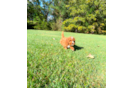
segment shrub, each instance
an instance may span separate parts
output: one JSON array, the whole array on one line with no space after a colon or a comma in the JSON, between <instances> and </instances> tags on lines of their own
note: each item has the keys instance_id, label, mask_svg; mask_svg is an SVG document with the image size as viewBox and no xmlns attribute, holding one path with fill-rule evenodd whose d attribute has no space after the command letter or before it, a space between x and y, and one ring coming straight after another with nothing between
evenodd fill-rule
<instances>
[{"instance_id":1,"label":"shrub","mask_svg":"<svg viewBox=\"0 0 134 88\"><path fill-rule=\"evenodd\" d=\"M49 25L44 18L42 21L38 16L34 19L35 23L34 29L43 30L49 30L48 25L49 27Z\"/></svg>"},{"instance_id":2,"label":"shrub","mask_svg":"<svg viewBox=\"0 0 134 88\"><path fill-rule=\"evenodd\" d=\"M62 31L63 27L62 23L62 19L60 18L56 20L56 22L51 23L51 26L52 30L57 31Z\"/></svg>"}]
</instances>

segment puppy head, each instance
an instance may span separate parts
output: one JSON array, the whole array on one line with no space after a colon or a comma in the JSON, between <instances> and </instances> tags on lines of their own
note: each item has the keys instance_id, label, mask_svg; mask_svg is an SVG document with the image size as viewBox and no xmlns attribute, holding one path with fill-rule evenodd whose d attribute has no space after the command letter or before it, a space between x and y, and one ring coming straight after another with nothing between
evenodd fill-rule
<instances>
[{"instance_id":1,"label":"puppy head","mask_svg":"<svg viewBox=\"0 0 134 88\"><path fill-rule=\"evenodd\" d=\"M70 46L74 46L75 44L75 38L73 37L69 37L68 39L68 43Z\"/></svg>"}]
</instances>

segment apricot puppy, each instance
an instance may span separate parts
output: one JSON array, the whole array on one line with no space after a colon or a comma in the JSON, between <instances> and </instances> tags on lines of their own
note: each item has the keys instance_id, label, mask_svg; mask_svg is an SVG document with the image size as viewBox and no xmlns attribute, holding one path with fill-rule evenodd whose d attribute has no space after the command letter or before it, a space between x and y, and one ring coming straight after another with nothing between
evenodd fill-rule
<instances>
[{"instance_id":1,"label":"apricot puppy","mask_svg":"<svg viewBox=\"0 0 134 88\"><path fill-rule=\"evenodd\" d=\"M67 37L69 38L64 37L64 32L62 31L61 37L62 37L60 41L61 45L65 48L63 49L68 49L69 48L74 51L75 49L74 48L75 42L75 38L73 37Z\"/></svg>"}]
</instances>

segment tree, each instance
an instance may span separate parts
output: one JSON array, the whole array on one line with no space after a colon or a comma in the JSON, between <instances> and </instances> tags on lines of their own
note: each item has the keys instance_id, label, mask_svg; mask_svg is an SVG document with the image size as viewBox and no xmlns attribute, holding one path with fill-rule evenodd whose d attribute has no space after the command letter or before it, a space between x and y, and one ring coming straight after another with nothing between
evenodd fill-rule
<instances>
[{"instance_id":1,"label":"tree","mask_svg":"<svg viewBox=\"0 0 134 88\"><path fill-rule=\"evenodd\" d=\"M54 19L53 27L51 27L55 29L53 30L62 30L63 28L62 27L62 23L68 16L68 14L65 7L68 0L53 0L53 2L50 7L51 7L51 14L53 15Z\"/></svg>"},{"instance_id":2,"label":"tree","mask_svg":"<svg viewBox=\"0 0 134 88\"><path fill-rule=\"evenodd\" d=\"M29 20L33 20L34 14L34 7L32 3L33 2L31 2L28 0L27 3L27 19Z\"/></svg>"},{"instance_id":3,"label":"tree","mask_svg":"<svg viewBox=\"0 0 134 88\"><path fill-rule=\"evenodd\" d=\"M106 6L105 1L95 0L69 0L68 6L67 4L66 7L70 13L70 14L69 18L64 21L63 24L65 27L63 28L67 31L78 32L83 32L87 33L91 32L90 33L94 32L101 33L98 31L101 31L101 29L104 29L106 17Z\"/></svg>"}]
</instances>

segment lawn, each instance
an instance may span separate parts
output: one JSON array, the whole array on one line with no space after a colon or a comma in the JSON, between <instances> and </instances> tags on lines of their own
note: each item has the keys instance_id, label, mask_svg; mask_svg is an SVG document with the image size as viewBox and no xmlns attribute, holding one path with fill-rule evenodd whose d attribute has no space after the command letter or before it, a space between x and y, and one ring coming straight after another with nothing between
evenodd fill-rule
<instances>
[{"instance_id":1,"label":"lawn","mask_svg":"<svg viewBox=\"0 0 134 88\"><path fill-rule=\"evenodd\" d=\"M77 48L75 52L70 49L64 50L64 49L60 44L61 35L61 31L54 31L34 30L27 30L27 87L30 88L81 88L105 88L106 86L106 36L104 35L98 35L88 34L78 33L64 32L64 36L67 37L71 36L75 37L76 41ZM92 59L85 57L90 53L95 56L95 59Z\"/></svg>"}]
</instances>

